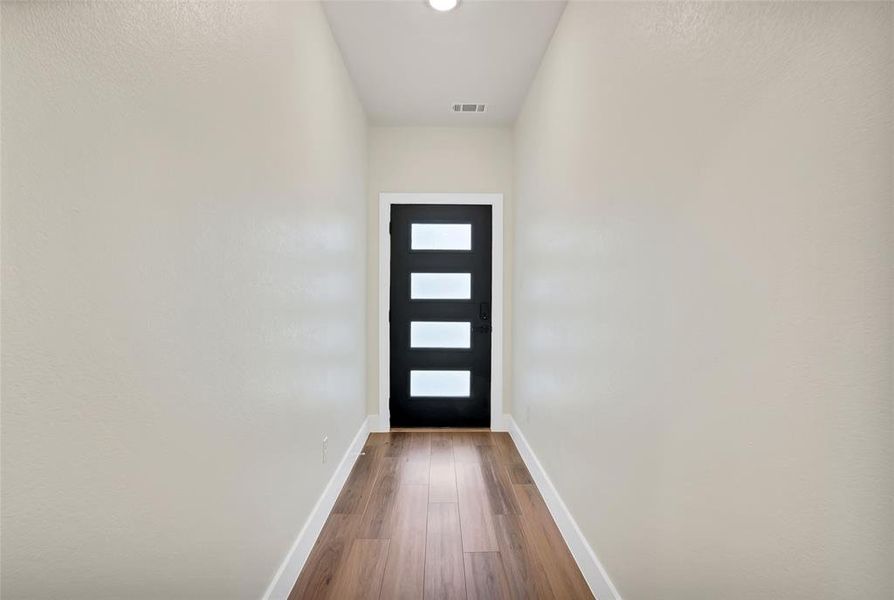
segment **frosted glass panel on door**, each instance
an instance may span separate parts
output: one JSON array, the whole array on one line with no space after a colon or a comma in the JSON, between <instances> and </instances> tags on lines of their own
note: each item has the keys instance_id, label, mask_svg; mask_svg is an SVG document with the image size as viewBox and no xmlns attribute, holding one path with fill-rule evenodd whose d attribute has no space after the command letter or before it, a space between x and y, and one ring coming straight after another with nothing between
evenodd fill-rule
<instances>
[{"instance_id":1,"label":"frosted glass panel on door","mask_svg":"<svg viewBox=\"0 0 894 600\"><path fill-rule=\"evenodd\" d=\"M466 300L471 299L471 273L411 273L410 297L415 300L426 299Z\"/></svg>"},{"instance_id":2,"label":"frosted glass panel on door","mask_svg":"<svg viewBox=\"0 0 894 600\"><path fill-rule=\"evenodd\" d=\"M424 371L410 370L410 396L415 397L470 397L470 371L428 370Z\"/></svg>"},{"instance_id":3,"label":"frosted glass panel on door","mask_svg":"<svg viewBox=\"0 0 894 600\"><path fill-rule=\"evenodd\" d=\"M430 250L467 251L471 250L471 224L421 224L413 223L411 227L411 250Z\"/></svg>"},{"instance_id":4,"label":"frosted glass panel on door","mask_svg":"<svg viewBox=\"0 0 894 600\"><path fill-rule=\"evenodd\" d=\"M412 321L410 325L410 342L411 348L455 348L466 349L470 348L470 322L465 322Z\"/></svg>"}]
</instances>

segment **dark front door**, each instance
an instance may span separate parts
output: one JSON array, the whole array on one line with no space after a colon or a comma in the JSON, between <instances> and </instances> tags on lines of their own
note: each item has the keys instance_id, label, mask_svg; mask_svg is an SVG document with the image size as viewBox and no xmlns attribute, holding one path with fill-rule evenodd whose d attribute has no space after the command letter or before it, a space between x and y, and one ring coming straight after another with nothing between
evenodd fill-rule
<instances>
[{"instance_id":1,"label":"dark front door","mask_svg":"<svg viewBox=\"0 0 894 600\"><path fill-rule=\"evenodd\" d=\"M476 205L393 205L391 215L390 350L390 423L396 427L486 427L490 426L492 245L491 207Z\"/></svg>"}]
</instances>

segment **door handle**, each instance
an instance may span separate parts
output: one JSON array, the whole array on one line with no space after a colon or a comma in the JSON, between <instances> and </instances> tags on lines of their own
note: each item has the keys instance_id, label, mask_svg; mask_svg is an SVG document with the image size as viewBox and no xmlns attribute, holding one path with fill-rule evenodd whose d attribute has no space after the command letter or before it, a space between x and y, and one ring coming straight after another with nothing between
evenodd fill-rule
<instances>
[{"instance_id":1,"label":"door handle","mask_svg":"<svg viewBox=\"0 0 894 600\"><path fill-rule=\"evenodd\" d=\"M486 302L482 302L479 306L479 316L480 320L485 321L489 320L490 314L490 305Z\"/></svg>"},{"instance_id":2,"label":"door handle","mask_svg":"<svg viewBox=\"0 0 894 600\"><path fill-rule=\"evenodd\" d=\"M484 325L472 327L472 330L476 333L481 333L488 334L492 333L492 327L489 323Z\"/></svg>"}]
</instances>

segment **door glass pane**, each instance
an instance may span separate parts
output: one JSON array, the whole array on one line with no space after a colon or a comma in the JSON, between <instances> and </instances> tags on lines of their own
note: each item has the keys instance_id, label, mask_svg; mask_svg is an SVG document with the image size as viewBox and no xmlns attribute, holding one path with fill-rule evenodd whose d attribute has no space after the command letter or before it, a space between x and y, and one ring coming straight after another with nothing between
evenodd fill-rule
<instances>
[{"instance_id":1,"label":"door glass pane","mask_svg":"<svg viewBox=\"0 0 894 600\"><path fill-rule=\"evenodd\" d=\"M412 223L411 228L411 250L471 250L471 224L452 224Z\"/></svg>"},{"instance_id":2,"label":"door glass pane","mask_svg":"<svg viewBox=\"0 0 894 600\"><path fill-rule=\"evenodd\" d=\"M470 371L442 371L428 370L422 371L410 370L410 395L416 397L470 397Z\"/></svg>"},{"instance_id":3,"label":"door glass pane","mask_svg":"<svg viewBox=\"0 0 894 600\"><path fill-rule=\"evenodd\" d=\"M470 348L470 322L428 322L412 321L410 325L410 344L412 348Z\"/></svg>"},{"instance_id":4,"label":"door glass pane","mask_svg":"<svg viewBox=\"0 0 894 600\"><path fill-rule=\"evenodd\" d=\"M433 299L466 300L471 299L471 273L411 273L411 299Z\"/></svg>"}]
</instances>

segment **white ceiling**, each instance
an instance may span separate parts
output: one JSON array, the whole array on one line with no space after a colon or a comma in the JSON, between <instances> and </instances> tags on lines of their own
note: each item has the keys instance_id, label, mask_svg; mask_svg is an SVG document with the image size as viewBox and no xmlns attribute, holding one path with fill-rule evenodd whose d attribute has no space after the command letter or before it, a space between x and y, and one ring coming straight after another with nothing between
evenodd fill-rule
<instances>
[{"instance_id":1,"label":"white ceiling","mask_svg":"<svg viewBox=\"0 0 894 600\"><path fill-rule=\"evenodd\" d=\"M440 13L430 8L424 0L330 0L323 3L332 30L371 122L380 125L497 125L513 123L565 5L563 0L461 0L459 8L447 13ZM455 102L486 103L487 111L481 114L454 114L450 108Z\"/></svg>"}]
</instances>

